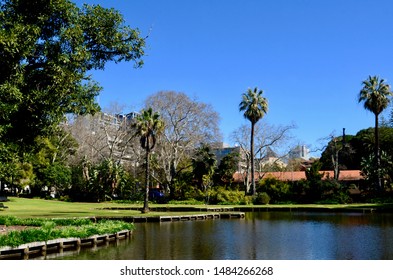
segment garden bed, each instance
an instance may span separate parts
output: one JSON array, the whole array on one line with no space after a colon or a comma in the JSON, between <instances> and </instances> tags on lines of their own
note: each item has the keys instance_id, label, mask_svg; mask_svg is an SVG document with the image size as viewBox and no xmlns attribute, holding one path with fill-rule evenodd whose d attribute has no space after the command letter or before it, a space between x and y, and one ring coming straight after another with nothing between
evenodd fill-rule
<instances>
[{"instance_id":1,"label":"garden bed","mask_svg":"<svg viewBox=\"0 0 393 280\"><path fill-rule=\"evenodd\" d=\"M5 217L0 217L0 226L1 230L0 239L0 248L6 246L15 247L32 242L45 242L49 240L61 238L87 238L96 235L112 234L121 231L126 230L130 231L134 229L134 224L121 221L115 221L103 220L95 223L89 219L24 219L7 216Z\"/></svg>"}]
</instances>

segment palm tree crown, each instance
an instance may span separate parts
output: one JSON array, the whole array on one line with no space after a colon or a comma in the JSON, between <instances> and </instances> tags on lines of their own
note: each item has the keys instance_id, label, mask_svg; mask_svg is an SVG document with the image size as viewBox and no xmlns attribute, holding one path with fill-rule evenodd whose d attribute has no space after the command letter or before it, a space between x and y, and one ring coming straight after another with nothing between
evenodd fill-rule
<instances>
[{"instance_id":1,"label":"palm tree crown","mask_svg":"<svg viewBox=\"0 0 393 280\"><path fill-rule=\"evenodd\" d=\"M358 102L364 102L364 108L372 112L377 116L388 106L390 100L389 98L392 94L391 90L389 85L385 83L384 79L381 79L377 76L369 76L369 78L362 82L363 87L360 92Z\"/></svg>"},{"instance_id":2,"label":"palm tree crown","mask_svg":"<svg viewBox=\"0 0 393 280\"><path fill-rule=\"evenodd\" d=\"M244 111L244 117L254 124L258 122L267 112L268 108L268 103L266 98L262 96L263 92L262 90L258 90L258 88L254 88L253 90L249 89L248 89L246 93L243 93L242 98L242 100L239 105L239 111Z\"/></svg>"},{"instance_id":3,"label":"palm tree crown","mask_svg":"<svg viewBox=\"0 0 393 280\"><path fill-rule=\"evenodd\" d=\"M141 147L146 150L150 150L154 148L157 140L157 135L163 130L164 124L160 116L157 112L153 112L152 108L142 111L140 115L137 116L135 124L136 134L140 136Z\"/></svg>"}]
</instances>

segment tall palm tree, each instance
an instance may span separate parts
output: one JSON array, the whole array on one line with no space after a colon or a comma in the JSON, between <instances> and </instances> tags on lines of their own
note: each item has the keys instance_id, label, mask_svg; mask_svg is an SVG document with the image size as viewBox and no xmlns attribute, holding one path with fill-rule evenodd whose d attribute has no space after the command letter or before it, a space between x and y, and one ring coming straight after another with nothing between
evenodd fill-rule
<instances>
[{"instance_id":1,"label":"tall palm tree","mask_svg":"<svg viewBox=\"0 0 393 280\"><path fill-rule=\"evenodd\" d=\"M379 190L382 190L382 185L380 173L380 159L379 136L379 116L382 112L388 105L390 101L390 98L393 94L391 90L389 85L385 83L384 79L381 79L377 76L369 76L368 79L362 82L363 87L360 92L358 100L359 103L363 102L364 108L367 110L372 112L375 116L375 139L374 154L374 158L376 162L376 185Z\"/></svg>"},{"instance_id":2,"label":"tall palm tree","mask_svg":"<svg viewBox=\"0 0 393 280\"><path fill-rule=\"evenodd\" d=\"M145 213L149 212L149 208L148 204L149 200L149 186L150 170L149 159L150 151L155 147L157 140L157 136L163 131L164 124L158 113L152 111L152 107L146 110L142 110L141 114L137 116L136 121L134 124L134 128L136 129L136 133L140 138L141 147L146 151L145 160L145 181L144 206L141 213Z\"/></svg>"},{"instance_id":3,"label":"tall palm tree","mask_svg":"<svg viewBox=\"0 0 393 280\"><path fill-rule=\"evenodd\" d=\"M255 176L254 172L255 168L254 159L254 136L255 124L267 113L268 109L268 103L266 98L262 96L263 92L256 87L253 90L248 88L247 92L242 94L242 100L239 105L239 111L244 111L244 117L251 122L251 138L250 142L251 156L251 175L252 191L252 195L256 194L255 180Z\"/></svg>"}]
</instances>

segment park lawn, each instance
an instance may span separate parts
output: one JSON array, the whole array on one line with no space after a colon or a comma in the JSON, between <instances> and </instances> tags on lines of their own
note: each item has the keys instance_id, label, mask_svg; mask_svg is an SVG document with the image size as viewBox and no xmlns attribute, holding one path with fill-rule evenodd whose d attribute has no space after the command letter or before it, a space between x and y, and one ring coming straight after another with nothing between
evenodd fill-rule
<instances>
[{"instance_id":1,"label":"park lawn","mask_svg":"<svg viewBox=\"0 0 393 280\"><path fill-rule=\"evenodd\" d=\"M134 214L138 214L141 212L137 210L106 210L102 208L113 207L114 203L109 202L99 203L90 203L68 202L55 200L33 199L10 197L10 201L4 203L4 205L9 207L0 212L0 215L7 215L22 218L65 218L88 217L106 216L111 217L131 216ZM126 205L130 207L132 205Z\"/></svg>"},{"instance_id":2,"label":"park lawn","mask_svg":"<svg viewBox=\"0 0 393 280\"><path fill-rule=\"evenodd\" d=\"M33 199L10 197L10 201L4 203L8 208L0 211L0 215L7 215L22 218L66 218L89 217L128 217L182 215L201 213L201 209L205 209L205 212L214 212L214 208L219 208L234 207L240 211L250 211L250 208L269 208L269 210L280 209L318 209L333 209L340 210L362 208L379 208L378 204L346 204L334 205L328 204L324 205L316 204L304 204L300 205L296 204L272 205L246 205L242 206L228 205L174 205L150 204L152 210L157 207L157 211L152 211L147 214L143 214L137 209L143 206L140 204L122 204L114 202L90 203L68 202L55 200ZM162 208L170 208L170 211L164 210ZM185 211L185 207L189 209Z\"/></svg>"},{"instance_id":3,"label":"park lawn","mask_svg":"<svg viewBox=\"0 0 393 280\"><path fill-rule=\"evenodd\" d=\"M157 207L161 208L171 207L172 211L152 211L146 214L141 214L140 208L142 208L143 204L126 204L113 202L91 203L69 202L54 200L48 200L36 198L32 199L13 197L9 197L10 201L4 203L8 208L0 211L0 215L6 215L21 218L70 218L93 217L132 217L155 216L182 215L187 215L201 213L199 209L204 207L209 208L222 208L228 206L180 205L166 205L149 203L152 208ZM199 208L194 211L184 211L179 209L185 207L190 208ZM175 211L177 207L180 211ZM136 209L131 211L130 208ZM205 213L210 211L206 210Z\"/></svg>"}]
</instances>

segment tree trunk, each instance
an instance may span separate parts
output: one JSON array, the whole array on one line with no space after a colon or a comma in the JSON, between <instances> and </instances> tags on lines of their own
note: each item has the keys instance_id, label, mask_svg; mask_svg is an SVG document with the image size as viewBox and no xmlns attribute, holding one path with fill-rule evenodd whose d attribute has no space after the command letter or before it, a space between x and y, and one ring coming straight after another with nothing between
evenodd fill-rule
<instances>
[{"instance_id":1,"label":"tree trunk","mask_svg":"<svg viewBox=\"0 0 393 280\"><path fill-rule=\"evenodd\" d=\"M149 204L148 206L149 200L149 174L150 170L149 163L149 156L150 148L149 137L147 137L146 149L145 168L145 185L146 183L145 189L144 200L144 204L143 208L141 212L144 213L148 213L149 211Z\"/></svg>"},{"instance_id":2,"label":"tree trunk","mask_svg":"<svg viewBox=\"0 0 393 280\"><path fill-rule=\"evenodd\" d=\"M382 181L380 172L381 164L380 152L379 143L379 114L375 114L375 147L374 154L375 152L376 170L376 180L375 184L376 184L377 191L382 191Z\"/></svg>"},{"instance_id":3,"label":"tree trunk","mask_svg":"<svg viewBox=\"0 0 393 280\"><path fill-rule=\"evenodd\" d=\"M335 149L335 155L332 154L332 159L334 171L334 178L337 182L339 179L339 175L340 171L339 166L339 151L336 146Z\"/></svg>"},{"instance_id":4,"label":"tree trunk","mask_svg":"<svg viewBox=\"0 0 393 280\"><path fill-rule=\"evenodd\" d=\"M255 177L255 172L254 153L254 137L255 125L252 121L251 126L251 140L250 146L251 152L251 183L252 187L251 194L254 196L256 194Z\"/></svg>"},{"instance_id":5,"label":"tree trunk","mask_svg":"<svg viewBox=\"0 0 393 280\"><path fill-rule=\"evenodd\" d=\"M167 182L169 187L169 197L171 200L175 200L176 199L175 194L175 184L174 180L176 176L176 170L175 163L171 159L169 171L170 175L170 180Z\"/></svg>"}]
</instances>

